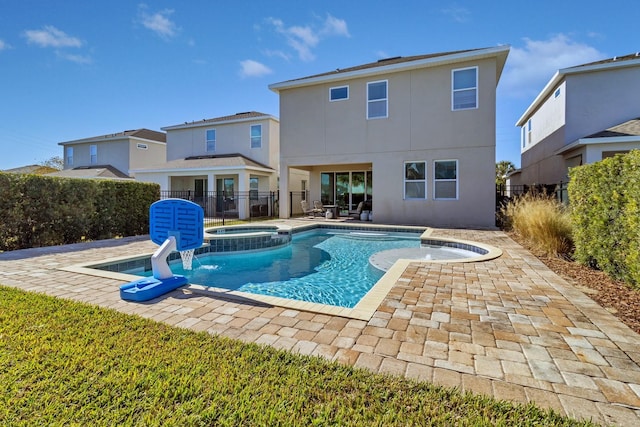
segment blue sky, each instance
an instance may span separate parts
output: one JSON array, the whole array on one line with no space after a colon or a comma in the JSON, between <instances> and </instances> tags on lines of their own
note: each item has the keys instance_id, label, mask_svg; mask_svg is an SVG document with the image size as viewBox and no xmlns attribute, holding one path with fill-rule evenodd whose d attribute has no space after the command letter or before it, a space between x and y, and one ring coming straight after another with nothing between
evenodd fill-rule
<instances>
[{"instance_id":1,"label":"blue sky","mask_svg":"<svg viewBox=\"0 0 640 427\"><path fill-rule=\"evenodd\" d=\"M146 127L155 130L180 123L254 110L278 116L278 95L268 90L268 84L375 61L383 57L415 55L509 44L512 48L498 89L496 160L509 160L520 166L519 135L515 122L557 69L640 50L640 7L636 0L594 1L397 1L281 1L132 1L68 0L62 1L0 0L0 170L41 162L53 156L62 156L58 142Z\"/></svg>"}]
</instances>

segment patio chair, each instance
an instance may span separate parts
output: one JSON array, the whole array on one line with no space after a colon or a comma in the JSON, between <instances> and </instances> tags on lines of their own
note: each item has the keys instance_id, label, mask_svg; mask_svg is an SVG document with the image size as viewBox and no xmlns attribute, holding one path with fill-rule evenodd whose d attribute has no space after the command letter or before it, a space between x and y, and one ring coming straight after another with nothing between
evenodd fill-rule
<instances>
[{"instance_id":1,"label":"patio chair","mask_svg":"<svg viewBox=\"0 0 640 427\"><path fill-rule=\"evenodd\" d=\"M318 213L322 213L323 211L310 206L308 201L304 200L301 201L301 206L304 214L307 215L313 215L315 218Z\"/></svg>"},{"instance_id":2,"label":"patio chair","mask_svg":"<svg viewBox=\"0 0 640 427\"><path fill-rule=\"evenodd\" d=\"M364 202L360 201L362 202L359 202L355 210L351 211L349 211L349 216L359 220L361 216L362 210L363 212Z\"/></svg>"},{"instance_id":3,"label":"patio chair","mask_svg":"<svg viewBox=\"0 0 640 427\"><path fill-rule=\"evenodd\" d=\"M314 210L315 210L322 215L325 214L326 210L323 205L321 201L317 200L316 200L314 201L313 202L314 206Z\"/></svg>"}]
</instances>

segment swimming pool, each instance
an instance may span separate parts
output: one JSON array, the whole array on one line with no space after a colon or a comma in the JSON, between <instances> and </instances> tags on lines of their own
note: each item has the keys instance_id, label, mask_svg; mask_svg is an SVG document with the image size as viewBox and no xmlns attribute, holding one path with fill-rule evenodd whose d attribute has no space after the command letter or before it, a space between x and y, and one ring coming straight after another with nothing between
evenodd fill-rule
<instances>
[{"instance_id":1,"label":"swimming pool","mask_svg":"<svg viewBox=\"0 0 640 427\"><path fill-rule=\"evenodd\" d=\"M187 276L189 283L223 289L350 308L355 306L384 273L369 264L369 258L375 253L386 250L404 248L420 248L420 233L388 233L317 229L295 234L291 245L265 251L254 251L227 255L213 254L202 254L195 257L192 264L192 270L185 270L180 262L171 263L171 269L175 274ZM151 275L150 271L135 270L123 272L141 275Z\"/></svg>"}]
</instances>

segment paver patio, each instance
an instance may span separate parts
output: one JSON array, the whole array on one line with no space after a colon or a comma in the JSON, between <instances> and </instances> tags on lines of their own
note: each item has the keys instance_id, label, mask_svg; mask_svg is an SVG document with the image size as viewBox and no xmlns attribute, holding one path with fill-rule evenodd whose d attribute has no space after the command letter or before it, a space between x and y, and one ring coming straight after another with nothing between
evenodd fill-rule
<instances>
[{"instance_id":1,"label":"paver patio","mask_svg":"<svg viewBox=\"0 0 640 427\"><path fill-rule=\"evenodd\" d=\"M589 418L601 424L640 425L640 337L603 308L550 270L534 256L500 231L435 229L432 236L457 238L491 244L504 252L498 259L474 263L437 263L411 262L369 321L360 320L269 305L252 299L202 291L194 287L180 289L148 303L127 302L119 299L121 281L60 270L81 263L152 252L157 246L144 237L0 253L0 284L103 306L177 326L271 346L303 354L318 356L378 372L404 376L520 402L535 401L540 407L549 407L576 418Z\"/></svg>"}]
</instances>

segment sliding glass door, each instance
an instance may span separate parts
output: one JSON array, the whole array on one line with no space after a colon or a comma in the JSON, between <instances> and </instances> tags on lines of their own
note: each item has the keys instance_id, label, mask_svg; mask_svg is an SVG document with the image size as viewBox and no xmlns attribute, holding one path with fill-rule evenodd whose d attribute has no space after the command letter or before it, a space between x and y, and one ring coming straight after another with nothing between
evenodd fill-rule
<instances>
[{"instance_id":1,"label":"sliding glass door","mask_svg":"<svg viewBox=\"0 0 640 427\"><path fill-rule=\"evenodd\" d=\"M346 214L351 210L355 210L358 204L365 201L371 200L372 194L372 171L353 171L351 172L325 172L321 173L321 200L324 205L338 205L341 213Z\"/></svg>"}]
</instances>

